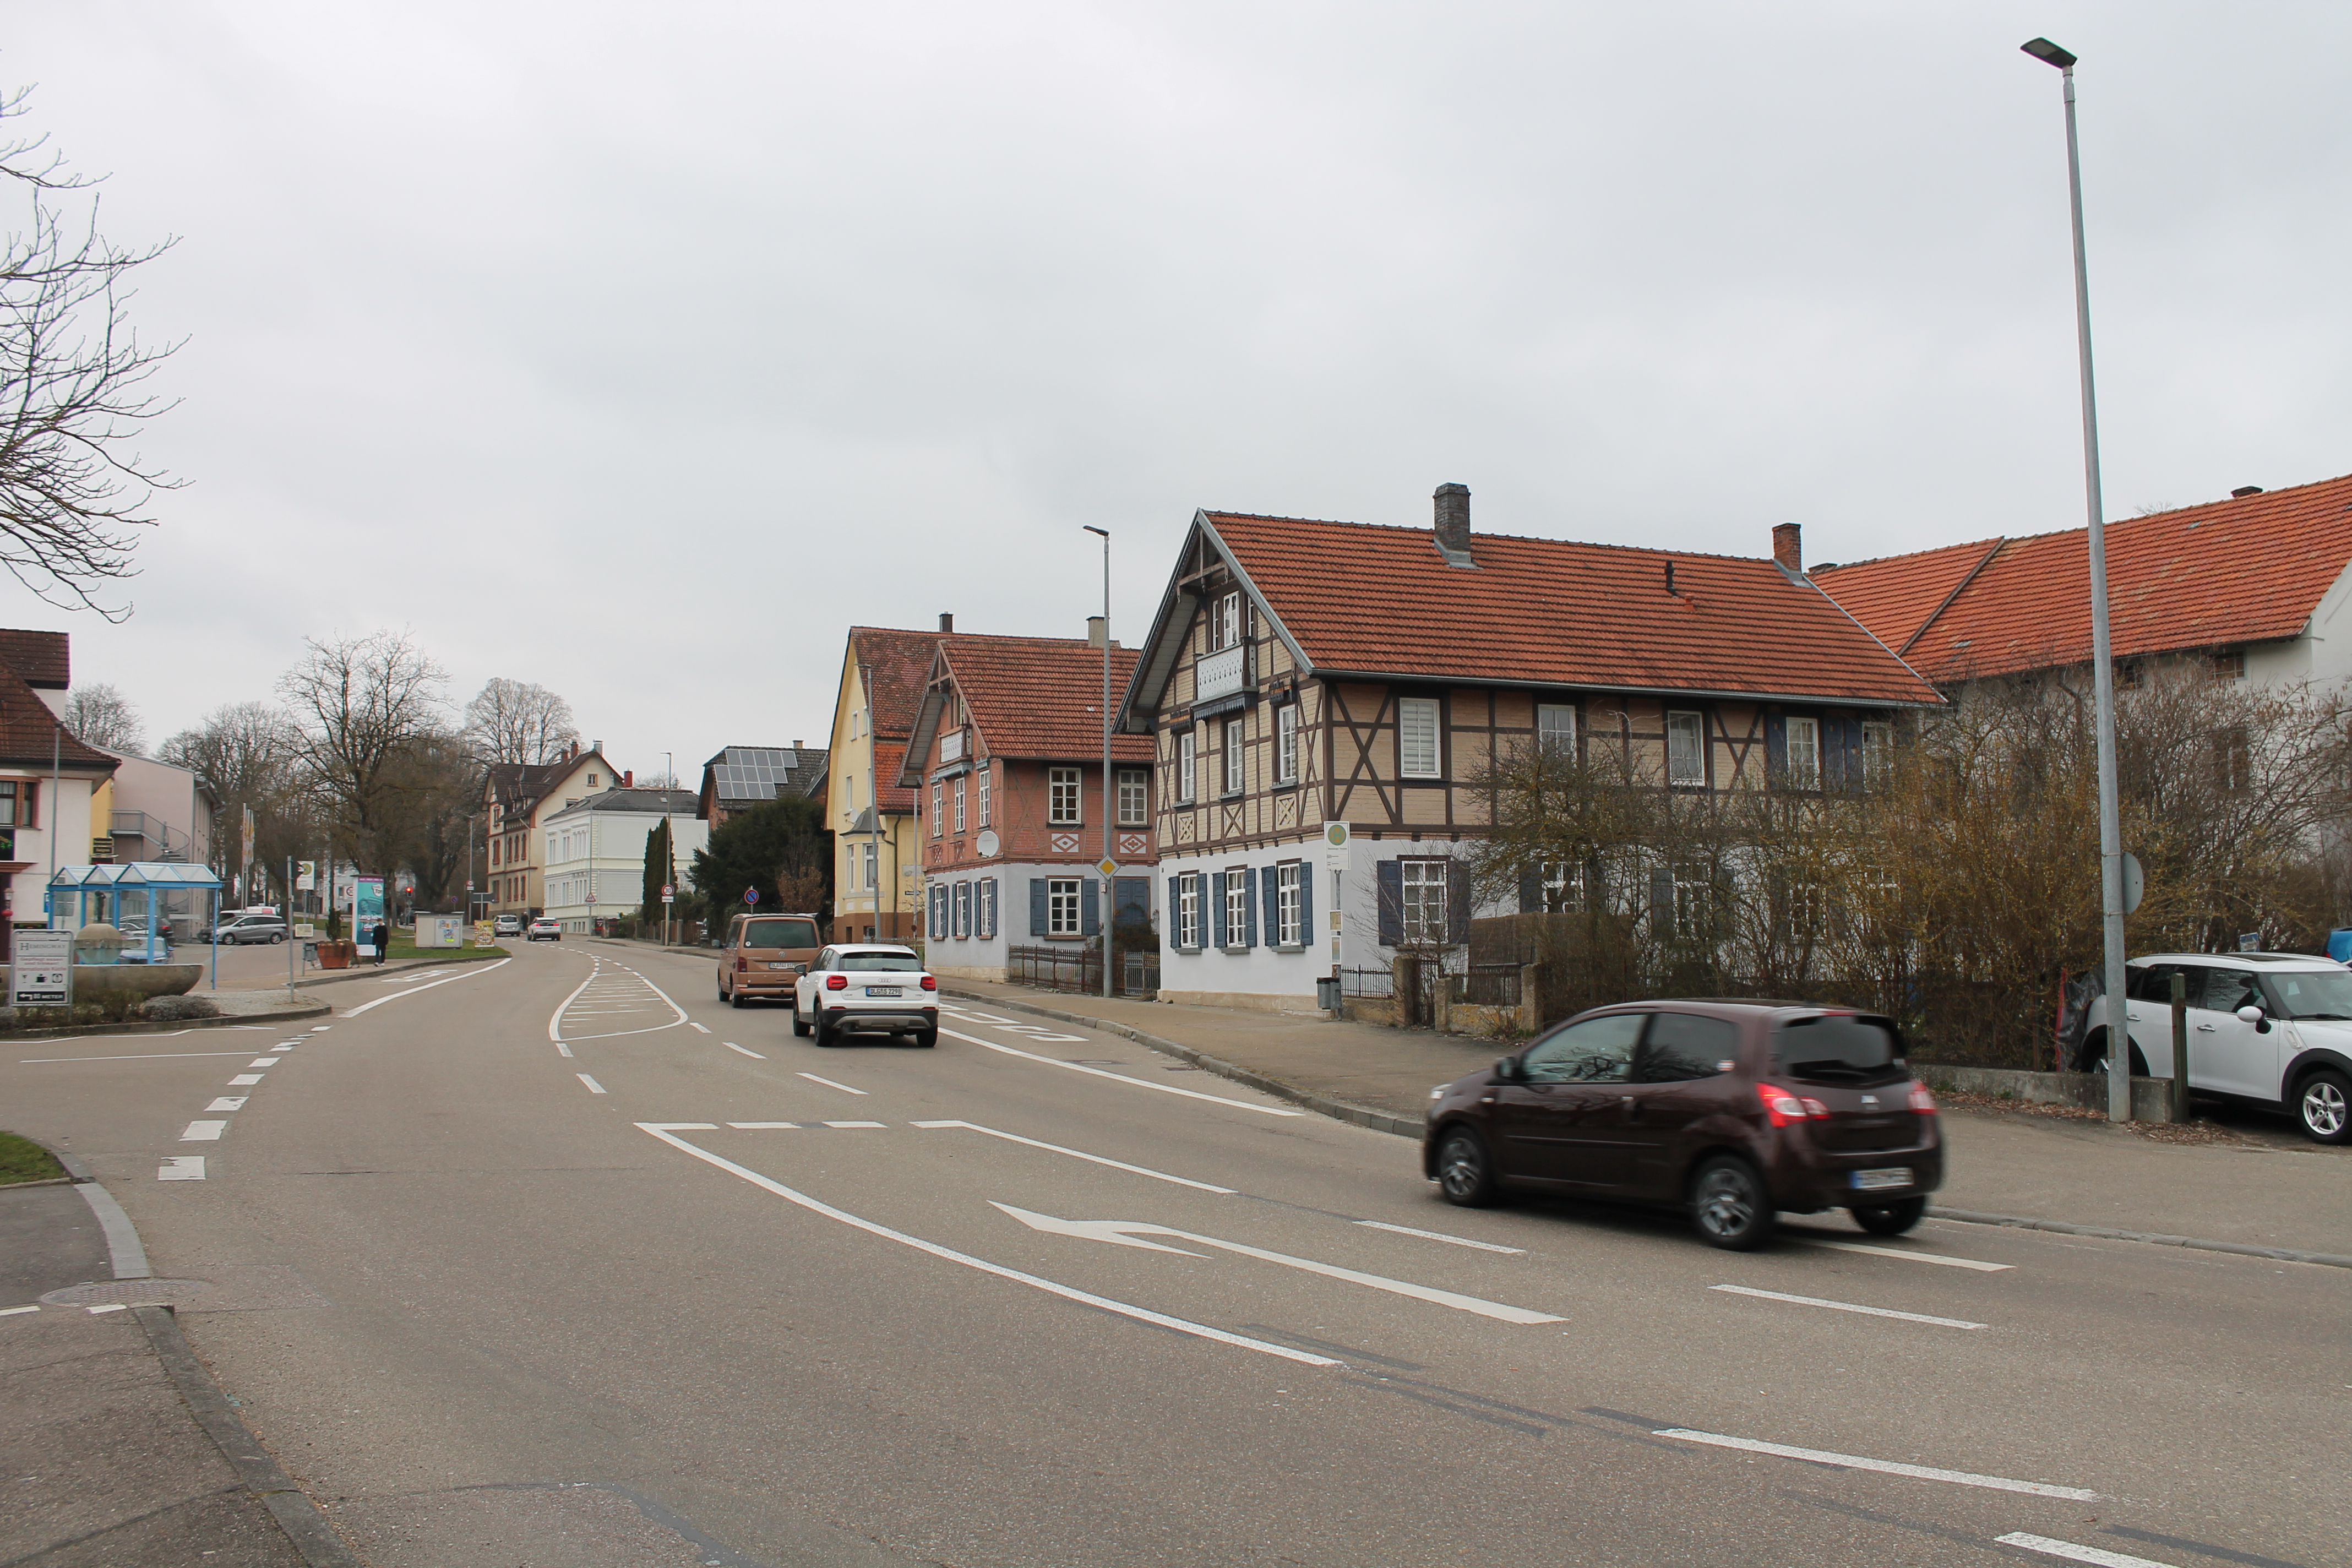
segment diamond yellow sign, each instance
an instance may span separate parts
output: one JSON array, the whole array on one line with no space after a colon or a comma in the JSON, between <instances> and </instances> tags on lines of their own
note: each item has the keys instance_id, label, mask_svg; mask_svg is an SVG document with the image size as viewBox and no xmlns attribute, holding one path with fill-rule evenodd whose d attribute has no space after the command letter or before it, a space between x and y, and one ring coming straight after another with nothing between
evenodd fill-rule
<instances>
[{"instance_id":1,"label":"diamond yellow sign","mask_svg":"<svg viewBox=\"0 0 2352 1568\"><path fill-rule=\"evenodd\" d=\"M1114 877L1118 869L1118 862L1107 857L1095 867L1105 878Z\"/></svg>"}]
</instances>

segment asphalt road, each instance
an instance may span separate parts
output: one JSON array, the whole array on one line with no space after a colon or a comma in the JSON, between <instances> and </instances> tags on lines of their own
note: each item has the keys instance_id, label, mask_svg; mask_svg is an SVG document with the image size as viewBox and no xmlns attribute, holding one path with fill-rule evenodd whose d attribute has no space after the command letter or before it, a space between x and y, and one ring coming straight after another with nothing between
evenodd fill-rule
<instances>
[{"instance_id":1,"label":"asphalt road","mask_svg":"<svg viewBox=\"0 0 2352 1568\"><path fill-rule=\"evenodd\" d=\"M491 964L337 988L331 1026L94 1039L13 1055L4 1071L11 1121L74 1146L125 1203L160 1274L213 1283L181 1310L189 1338L281 1461L379 1568L677 1564L1338 1564L2205 1563L2347 1563L2350 1272L2132 1244L1937 1223L1890 1245L1822 1215L1755 1256L1709 1250L1675 1218L1556 1204L1465 1213L1440 1203L1406 1141L1321 1120L1115 1038L955 1004L936 1050L873 1043L822 1051L791 1035L787 1012L719 1006L708 959L567 942Z\"/></svg>"}]
</instances>

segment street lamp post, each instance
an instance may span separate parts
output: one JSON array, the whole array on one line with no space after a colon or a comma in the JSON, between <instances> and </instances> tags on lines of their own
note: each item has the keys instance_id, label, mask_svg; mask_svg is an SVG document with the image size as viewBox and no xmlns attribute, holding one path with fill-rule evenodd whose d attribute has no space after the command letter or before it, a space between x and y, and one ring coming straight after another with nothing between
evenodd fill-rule
<instances>
[{"instance_id":1,"label":"street lamp post","mask_svg":"<svg viewBox=\"0 0 2352 1568\"><path fill-rule=\"evenodd\" d=\"M2132 1117L2130 1045L2126 1023L2125 856L2120 840L2115 701L2101 479L2097 437L2084 228L2074 72L2077 57L2047 39L2038 37L2021 46L2022 51L2061 70L2069 176L2085 478L2092 622L2105 976L2108 1012L2108 1112L2111 1122L2127 1122Z\"/></svg>"},{"instance_id":2,"label":"street lamp post","mask_svg":"<svg viewBox=\"0 0 2352 1568\"><path fill-rule=\"evenodd\" d=\"M1107 530L1084 524L1084 530L1101 537L1103 545L1102 683L1102 765L1103 784L1102 834L1103 858L1099 918L1103 961L1103 996L1112 996L1113 933L1115 927L1115 892L1113 841L1114 829L1110 696L1111 683L1111 649L1108 633L1110 604L1110 536Z\"/></svg>"}]
</instances>

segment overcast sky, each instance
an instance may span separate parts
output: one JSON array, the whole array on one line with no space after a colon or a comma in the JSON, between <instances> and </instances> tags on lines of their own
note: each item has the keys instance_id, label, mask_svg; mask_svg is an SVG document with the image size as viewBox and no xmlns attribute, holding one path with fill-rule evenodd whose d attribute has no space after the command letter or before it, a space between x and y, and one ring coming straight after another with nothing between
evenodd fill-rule
<instances>
[{"instance_id":1,"label":"overcast sky","mask_svg":"<svg viewBox=\"0 0 2352 1568\"><path fill-rule=\"evenodd\" d=\"M188 484L160 500L124 626L55 612L4 581L5 624L71 630L77 678L120 684L159 739L220 702L266 695L307 636L405 625L448 668L458 700L498 674L556 688L620 766L686 773L724 743L824 742L849 623L1078 636L1101 591L1094 523L1115 532L1114 631L1139 639L1195 507L1425 525L1437 483L1467 483L1477 530L1764 555L1772 523L1801 521L1811 562L2079 525L2082 491L2059 79L2016 47L2043 32L2077 52L2110 515L2352 472L2352 122L2343 111L2352 5L2127 4L358 4L5 0L0 81L38 84L28 124L106 184L107 227L126 243L181 236L133 303L143 333L187 341L160 381L180 403L143 445Z\"/></svg>"}]
</instances>

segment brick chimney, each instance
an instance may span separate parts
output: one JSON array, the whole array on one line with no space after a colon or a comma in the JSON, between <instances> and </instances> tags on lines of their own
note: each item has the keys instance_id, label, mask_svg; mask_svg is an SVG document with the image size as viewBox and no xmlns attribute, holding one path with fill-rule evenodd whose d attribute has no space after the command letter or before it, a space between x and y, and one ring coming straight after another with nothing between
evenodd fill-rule
<instances>
[{"instance_id":1,"label":"brick chimney","mask_svg":"<svg viewBox=\"0 0 2352 1568\"><path fill-rule=\"evenodd\" d=\"M1450 564L1469 565L1474 563L1471 555L1470 492L1465 485L1450 482L1439 486L1433 494L1435 542Z\"/></svg>"},{"instance_id":2,"label":"brick chimney","mask_svg":"<svg viewBox=\"0 0 2352 1568\"><path fill-rule=\"evenodd\" d=\"M1775 525L1772 531L1773 557L1777 563L1790 574L1802 574L1801 525L1793 521Z\"/></svg>"},{"instance_id":3,"label":"brick chimney","mask_svg":"<svg viewBox=\"0 0 2352 1568\"><path fill-rule=\"evenodd\" d=\"M953 623L953 617L951 613L941 613L939 618L939 629L940 633L952 633L954 629Z\"/></svg>"},{"instance_id":4,"label":"brick chimney","mask_svg":"<svg viewBox=\"0 0 2352 1568\"><path fill-rule=\"evenodd\" d=\"M625 771L620 786L625 788L634 788L634 776L633 770Z\"/></svg>"}]
</instances>

